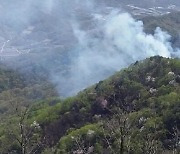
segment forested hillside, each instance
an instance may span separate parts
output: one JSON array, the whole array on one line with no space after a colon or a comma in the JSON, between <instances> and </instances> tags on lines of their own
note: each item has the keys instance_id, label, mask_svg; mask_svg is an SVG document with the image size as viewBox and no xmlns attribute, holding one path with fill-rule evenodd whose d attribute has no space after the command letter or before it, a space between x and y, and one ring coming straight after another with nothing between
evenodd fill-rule
<instances>
[{"instance_id":1,"label":"forested hillside","mask_svg":"<svg viewBox=\"0 0 180 154\"><path fill-rule=\"evenodd\" d=\"M142 0L101 0L97 1L61 0L15 0L0 0L0 154L180 154L180 36L180 0L156 0L152 1Z\"/></svg>"},{"instance_id":2,"label":"forested hillside","mask_svg":"<svg viewBox=\"0 0 180 154\"><path fill-rule=\"evenodd\" d=\"M40 76L40 73L35 70L30 73L21 73L17 70L14 70L9 68L5 65L4 64L0 64L0 117L1 119L4 114L11 113L12 109L17 105L18 106L24 105L22 106L30 106L34 101L39 100L51 97L57 96L56 89L55 91L54 85L51 84L46 76Z\"/></svg>"},{"instance_id":3,"label":"forested hillside","mask_svg":"<svg viewBox=\"0 0 180 154\"><path fill-rule=\"evenodd\" d=\"M171 42L174 47L178 47L179 49L180 45L180 17L179 19L180 12L173 12L175 13L171 13L167 15L154 17L152 16L147 17L143 19L143 20L145 27L144 26L145 31L149 33L153 33L157 26L158 27L164 29L162 30L167 32L171 35L172 39L171 37Z\"/></svg>"},{"instance_id":4,"label":"forested hillside","mask_svg":"<svg viewBox=\"0 0 180 154\"><path fill-rule=\"evenodd\" d=\"M135 153L139 154L150 153L178 153L180 149L179 141L180 123L180 59L172 59L156 56L144 60L136 62L127 68L122 70L109 78L80 92L77 96L68 98L64 100L54 99L39 102L30 108L24 108L20 107L14 111L14 116L9 117L9 120L1 124L0 135L0 149L1 153L44 153L48 154L52 153L63 154L71 153L74 154L97 153L105 153L109 154L113 153Z\"/></svg>"}]
</instances>

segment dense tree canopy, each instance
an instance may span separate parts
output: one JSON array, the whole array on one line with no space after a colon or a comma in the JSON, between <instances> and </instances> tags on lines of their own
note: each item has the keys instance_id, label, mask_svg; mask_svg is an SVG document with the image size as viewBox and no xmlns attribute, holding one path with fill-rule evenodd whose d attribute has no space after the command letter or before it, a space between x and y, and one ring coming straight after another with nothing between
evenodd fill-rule
<instances>
[{"instance_id":1,"label":"dense tree canopy","mask_svg":"<svg viewBox=\"0 0 180 154\"><path fill-rule=\"evenodd\" d=\"M39 153L102 153L103 151L109 153L162 153L178 153L179 147L180 111L180 71L180 63L179 59L172 59L155 56L142 61L138 61L127 68L122 70L106 80L102 81L95 85L80 92L77 96L68 98L63 100L57 99L49 99L40 101L35 104L28 110L28 114L23 122L25 125L26 130L31 130L34 125L38 126L38 131L36 131L32 134L39 134L35 139L32 135L28 140L38 140L39 146L36 146L35 150ZM13 151L16 153L22 151L20 146L17 141L10 142L8 137L9 133L6 128L7 126L7 122L1 124L2 126L0 132L0 144L9 143L8 146L1 146L1 152ZM11 126L13 131L18 129L15 124L18 120L18 116L14 115L8 120L11 124L13 120L15 125ZM14 131L16 137L18 131ZM19 108L23 111L24 111L24 108Z\"/></svg>"}]
</instances>

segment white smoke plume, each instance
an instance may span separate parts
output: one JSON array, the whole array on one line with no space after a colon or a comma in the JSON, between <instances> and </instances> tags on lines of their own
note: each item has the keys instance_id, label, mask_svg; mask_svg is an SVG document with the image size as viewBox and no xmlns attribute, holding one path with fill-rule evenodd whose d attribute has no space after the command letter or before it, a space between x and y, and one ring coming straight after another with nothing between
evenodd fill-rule
<instances>
[{"instance_id":1,"label":"white smoke plume","mask_svg":"<svg viewBox=\"0 0 180 154\"><path fill-rule=\"evenodd\" d=\"M12 0L0 0L0 20L1 18L0 25L3 28L0 31L0 41L5 42L9 40L8 45L20 51L21 49L29 51L27 55L22 57L21 60L13 61L13 67L18 68L21 72L34 70L34 67L42 68L48 73L52 82L57 86L60 96L68 96L75 95L76 93L92 84L104 79L123 68L134 62L151 56L158 55L166 57L171 57L171 55L180 55L178 49L173 49L170 42L171 37L164 31L157 27L153 35L144 33L143 22L135 19L129 14L114 8L107 7L106 5L93 3L92 1L86 0L16 0L16 6ZM3 48L3 52L7 49Z\"/></svg>"},{"instance_id":2,"label":"white smoke plume","mask_svg":"<svg viewBox=\"0 0 180 154\"><path fill-rule=\"evenodd\" d=\"M85 31L80 29L77 24L73 26L74 34L78 41L76 48L74 51L76 56L71 57L71 62L68 78L61 76L56 80L63 89L59 92L64 92L71 95L76 93L84 88L105 78L124 67L128 66L129 64L142 59L152 56L159 55L165 57L171 57L171 54L174 52L169 41L171 36L157 27L153 35L147 34L143 31L143 23L132 18L130 14L126 13L122 13L116 10L105 16L98 14L94 14L94 23L96 23L96 28L92 31Z\"/></svg>"}]
</instances>

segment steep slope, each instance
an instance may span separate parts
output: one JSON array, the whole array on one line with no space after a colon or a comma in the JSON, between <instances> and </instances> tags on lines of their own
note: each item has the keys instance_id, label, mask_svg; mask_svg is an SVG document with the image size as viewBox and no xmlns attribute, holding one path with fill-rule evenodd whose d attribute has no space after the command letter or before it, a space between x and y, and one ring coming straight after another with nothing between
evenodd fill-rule
<instances>
[{"instance_id":1,"label":"steep slope","mask_svg":"<svg viewBox=\"0 0 180 154\"><path fill-rule=\"evenodd\" d=\"M158 27L162 28L163 31L166 31L172 36L171 41L171 42L174 47L178 47L179 49L180 45L180 17L179 19L180 12L175 12L167 15L155 17L151 16L144 18L143 17L143 21L145 26L145 31L148 33L153 33L157 26Z\"/></svg>"},{"instance_id":2,"label":"steep slope","mask_svg":"<svg viewBox=\"0 0 180 154\"><path fill-rule=\"evenodd\" d=\"M178 151L179 145L180 111L180 59L169 59L156 56L147 59L143 61L138 61L127 68L118 72L107 80L101 81L97 84L79 93L77 96L63 100L42 101L31 109L28 115L27 124L29 123L31 127L35 125L38 130L38 134L41 134L39 146L35 148L38 153L122 153L145 153L150 152L161 153ZM21 151L21 147L14 140L15 147L12 143L8 145L11 150L17 151ZM1 140L4 140L6 135L1 130ZM38 138L29 138L29 141L34 141L29 145L31 148L33 142ZM6 143L8 143L8 139L6 137ZM15 122L13 126L15 128Z\"/></svg>"},{"instance_id":3,"label":"steep slope","mask_svg":"<svg viewBox=\"0 0 180 154\"><path fill-rule=\"evenodd\" d=\"M27 106L31 105L34 101L47 98L50 97L57 96L57 94L55 90L53 85L49 82L48 82L46 77L38 73L38 75L35 69L30 73L21 73L17 70L13 70L9 68L3 64L0 64L0 118L2 118L1 116L6 113L10 113L11 112L13 107L22 105Z\"/></svg>"}]
</instances>

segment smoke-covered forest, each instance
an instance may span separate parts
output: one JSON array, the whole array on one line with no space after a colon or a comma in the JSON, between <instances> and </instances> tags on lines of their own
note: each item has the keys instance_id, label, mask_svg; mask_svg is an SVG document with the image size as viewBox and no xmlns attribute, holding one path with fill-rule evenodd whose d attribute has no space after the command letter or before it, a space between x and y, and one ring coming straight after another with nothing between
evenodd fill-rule
<instances>
[{"instance_id":1,"label":"smoke-covered forest","mask_svg":"<svg viewBox=\"0 0 180 154\"><path fill-rule=\"evenodd\" d=\"M0 0L0 153L5 154L68 154L137 154L178 154L180 150L180 59L180 4L178 0L167 1L159 0L155 1L137 0L54 0Z\"/></svg>"}]
</instances>

